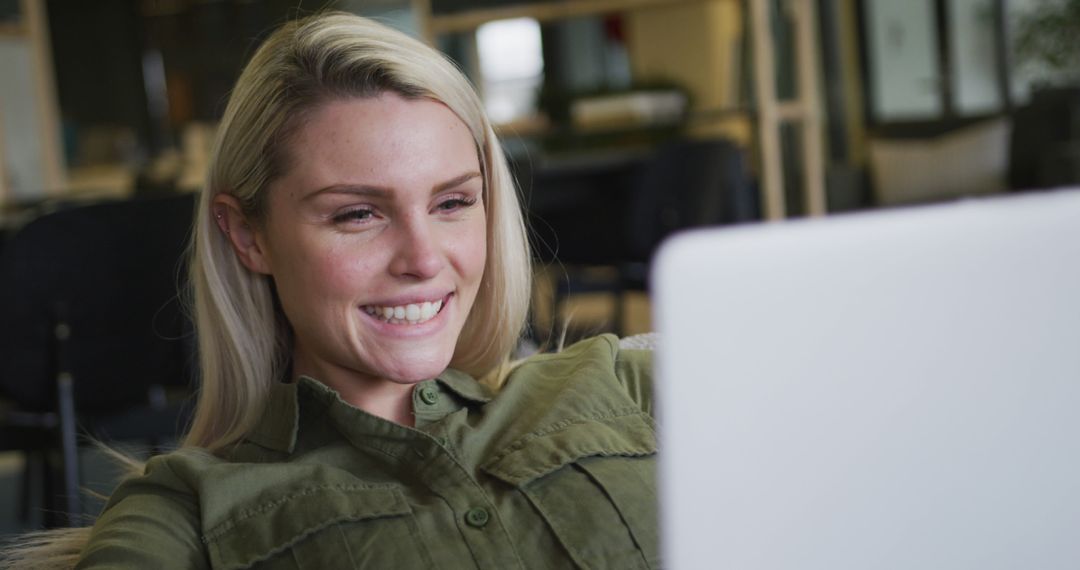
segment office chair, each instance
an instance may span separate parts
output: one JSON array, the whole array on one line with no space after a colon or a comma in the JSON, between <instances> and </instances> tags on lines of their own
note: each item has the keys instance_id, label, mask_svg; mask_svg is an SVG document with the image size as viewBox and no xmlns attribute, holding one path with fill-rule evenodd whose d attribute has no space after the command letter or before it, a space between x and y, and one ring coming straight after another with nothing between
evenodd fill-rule
<instances>
[{"instance_id":1,"label":"office chair","mask_svg":"<svg viewBox=\"0 0 1080 570\"><path fill-rule=\"evenodd\" d=\"M156 445L180 434L188 412L183 396L171 400L170 392L188 393L192 388L193 328L181 308L177 292L186 279L184 254L193 219L194 195L181 195L164 198L115 201L67 209L37 217L13 235L0 256L0 397L0 447L22 451L28 460L23 477L24 492L29 486L30 472L40 470L46 474L42 491L47 527L76 523L81 513L78 455L80 433L102 441L140 440ZM28 511L28 493L23 493L24 518Z\"/></svg>"},{"instance_id":2,"label":"office chair","mask_svg":"<svg viewBox=\"0 0 1080 570\"><path fill-rule=\"evenodd\" d=\"M756 189L749 178L742 151L732 142L721 139L678 139L663 144L649 157L608 172L606 177L577 180L580 203L556 211L536 213L531 221L541 242L553 242L559 245L554 257L566 266L566 277L556 282L554 315L560 315L562 305L573 294L601 292L614 295L615 305L612 327L615 334L624 335L624 294L629 291L646 291L649 261L662 240L675 231L695 227L745 222L760 219L760 207ZM534 183L546 185L535 192L552 192L552 182L539 179ZM596 265L612 266L615 271L604 273L589 270ZM558 332L562 327L557 323L553 329Z\"/></svg>"}]
</instances>

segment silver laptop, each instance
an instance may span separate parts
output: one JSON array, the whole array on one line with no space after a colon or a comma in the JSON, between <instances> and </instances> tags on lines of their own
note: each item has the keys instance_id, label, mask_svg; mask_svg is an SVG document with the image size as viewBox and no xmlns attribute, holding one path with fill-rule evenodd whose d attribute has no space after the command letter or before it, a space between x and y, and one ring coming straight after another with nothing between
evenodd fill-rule
<instances>
[{"instance_id":1,"label":"silver laptop","mask_svg":"<svg viewBox=\"0 0 1080 570\"><path fill-rule=\"evenodd\" d=\"M662 536L666 567L677 569L1042 569L1080 569L1080 191L1057 192L684 234L664 245L654 266L654 325L659 334L656 383L661 431Z\"/></svg>"}]
</instances>

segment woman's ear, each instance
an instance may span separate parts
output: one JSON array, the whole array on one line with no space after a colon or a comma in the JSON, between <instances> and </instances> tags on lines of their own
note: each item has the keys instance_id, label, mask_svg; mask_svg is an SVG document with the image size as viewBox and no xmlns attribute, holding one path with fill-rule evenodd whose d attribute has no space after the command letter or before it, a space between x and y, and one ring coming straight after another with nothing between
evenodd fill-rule
<instances>
[{"instance_id":1,"label":"woman's ear","mask_svg":"<svg viewBox=\"0 0 1080 570\"><path fill-rule=\"evenodd\" d=\"M211 213L220 230L229 241L242 264L248 269L254 272L268 275L272 273L270 261L264 242L257 231L244 214L240 202L235 197L227 194L219 193L213 199L211 207Z\"/></svg>"}]
</instances>

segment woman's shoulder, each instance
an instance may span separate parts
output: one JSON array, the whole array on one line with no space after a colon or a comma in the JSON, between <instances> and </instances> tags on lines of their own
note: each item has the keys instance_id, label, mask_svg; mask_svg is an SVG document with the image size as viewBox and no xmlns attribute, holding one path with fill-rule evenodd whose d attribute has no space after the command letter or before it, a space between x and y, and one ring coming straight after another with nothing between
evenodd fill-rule
<instances>
[{"instance_id":1,"label":"woman's shoulder","mask_svg":"<svg viewBox=\"0 0 1080 570\"><path fill-rule=\"evenodd\" d=\"M520 362L508 377L504 389L512 391L519 390L550 392L570 390L599 398L607 397L615 401L628 401L647 414L652 415L652 361L651 338L637 337L621 340L612 334L605 334L580 341L559 352L534 355Z\"/></svg>"},{"instance_id":2,"label":"woman's shoulder","mask_svg":"<svg viewBox=\"0 0 1080 570\"><path fill-rule=\"evenodd\" d=\"M189 474L197 460L189 451L179 451L149 459L141 475L128 477L115 490L95 524L77 568L127 568L152 567L166 560L175 567L197 568L206 566L201 539L200 508Z\"/></svg>"},{"instance_id":3,"label":"woman's shoulder","mask_svg":"<svg viewBox=\"0 0 1080 570\"><path fill-rule=\"evenodd\" d=\"M571 374L575 371L594 371L600 369L611 369L617 372L622 372L630 368L639 368L645 371L651 370L652 360L652 335L642 335L621 339L612 334L603 334L584 339L558 352L534 354L520 361L510 376L546 371L550 372L565 371Z\"/></svg>"},{"instance_id":4,"label":"woman's shoulder","mask_svg":"<svg viewBox=\"0 0 1080 570\"><path fill-rule=\"evenodd\" d=\"M481 428L494 432L490 455L480 463L485 472L514 485L524 485L572 463L589 462L589 458L609 458L618 463L622 460L651 458L656 452L655 422L651 415L651 351L621 349L614 335L603 335L579 342L558 353L533 356L517 366L495 399L486 407Z\"/></svg>"}]
</instances>

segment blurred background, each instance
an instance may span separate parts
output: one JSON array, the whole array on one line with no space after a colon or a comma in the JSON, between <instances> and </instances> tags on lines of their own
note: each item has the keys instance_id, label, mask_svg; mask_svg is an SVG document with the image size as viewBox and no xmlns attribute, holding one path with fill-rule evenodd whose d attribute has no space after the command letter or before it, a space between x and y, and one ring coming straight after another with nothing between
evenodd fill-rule
<instances>
[{"instance_id":1,"label":"blurred background","mask_svg":"<svg viewBox=\"0 0 1080 570\"><path fill-rule=\"evenodd\" d=\"M167 446L183 422L191 381L192 331L175 293L185 278L181 260L194 198L203 181L216 126L235 78L261 39L282 22L321 10L343 10L378 19L434 45L458 63L478 88L512 163L532 231L538 287L525 350L547 349L561 339L611 331L624 336L649 331L647 263L660 240L677 229L825 215L1075 184L1080 180L1080 0L0 0L0 323L0 451L0 532L78 522L101 506L73 488L109 489L112 480L101 457L81 444L86 434L110 441L139 441L145 453Z\"/></svg>"}]
</instances>

